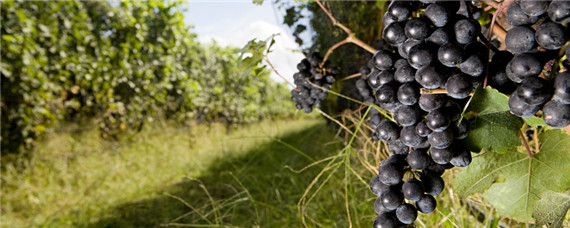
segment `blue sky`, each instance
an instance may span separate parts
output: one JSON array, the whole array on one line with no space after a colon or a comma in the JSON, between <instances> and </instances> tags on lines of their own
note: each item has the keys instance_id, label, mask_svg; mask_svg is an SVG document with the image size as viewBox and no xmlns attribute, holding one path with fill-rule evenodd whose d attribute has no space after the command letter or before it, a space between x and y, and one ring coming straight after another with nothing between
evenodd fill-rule
<instances>
[{"instance_id":1,"label":"blue sky","mask_svg":"<svg viewBox=\"0 0 570 228\"><path fill-rule=\"evenodd\" d=\"M185 23L194 25L193 32L197 33L199 42L209 43L215 40L220 46L229 46L241 47L254 38L266 40L272 34L280 33L273 48L273 52L268 55L269 60L276 68L278 72L292 82L292 76L296 69L296 64L304 57L299 51L299 47L290 35L290 30L286 25L282 24L284 10L280 10L273 2L266 0L261 6L253 4L251 0L200 1L190 0L186 5L187 9L185 13ZM277 81L283 81L274 73L270 76Z\"/></svg>"}]
</instances>

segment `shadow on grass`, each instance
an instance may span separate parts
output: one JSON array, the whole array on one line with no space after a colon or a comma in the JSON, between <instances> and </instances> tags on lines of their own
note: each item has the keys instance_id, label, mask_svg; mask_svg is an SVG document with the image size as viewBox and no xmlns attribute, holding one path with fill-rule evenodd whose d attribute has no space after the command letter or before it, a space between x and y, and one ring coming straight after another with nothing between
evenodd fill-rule
<instances>
[{"instance_id":1,"label":"shadow on grass","mask_svg":"<svg viewBox=\"0 0 570 228\"><path fill-rule=\"evenodd\" d=\"M297 203L312 180L322 168L313 167L301 173L295 173L284 167L288 165L298 170L312 162L308 159L275 139L268 143L256 147L239 156L231 156L218 159L197 178L187 178L175 185L166 187L157 197L121 205L105 214L109 215L88 226L97 227L156 227L165 225L190 224L197 226L204 226L208 224L215 226L228 225L239 226L284 227L288 226L299 227L301 223ZM347 226L341 178L340 174L333 176L327 188L322 189L307 210L307 214L326 226ZM336 154L341 148L341 144L324 123L280 137L282 141L302 151L317 160ZM226 145L232 145L230 140ZM119 188L116 193L121 194Z\"/></svg>"}]
</instances>

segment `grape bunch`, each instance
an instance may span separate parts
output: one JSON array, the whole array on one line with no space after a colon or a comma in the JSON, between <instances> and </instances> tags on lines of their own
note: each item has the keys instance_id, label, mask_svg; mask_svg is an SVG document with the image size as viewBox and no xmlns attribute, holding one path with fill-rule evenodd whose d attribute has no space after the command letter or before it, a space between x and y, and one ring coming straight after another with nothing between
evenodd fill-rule
<instances>
[{"instance_id":1,"label":"grape bunch","mask_svg":"<svg viewBox=\"0 0 570 228\"><path fill-rule=\"evenodd\" d=\"M512 113L520 117L529 117L535 115L540 109L546 124L554 128L562 128L570 124L570 72L548 72L552 69L545 69L545 65L550 61L557 61L558 55L570 37L568 26L570 19L570 1L537 1L521 0L511 4L506 13L506 17L511 26L505 37L505 45L514 55L505 67L505 74L509 80L516 84L516 88L509 98L509 107ZM570 55L567 47L565 53L567 60Z\"/></svg>"},{"instance_id":2,"label":"grape bunch","mask_svg":"<svg viewBox=\"0 0 570 228\"><path fill-rule=\"evenodd\" d=\"M319 105L321 101L326 100L328 95L327 89L328 90L332 89L332 84L336 81L335 76L339 74L339 69L335 67L332 67L327 60L322 68L318 65L324 60L318 52L314 52L306 58L302 59L297 65L298 72L293 75L295 87L291 92L291 99L296 105L297 109L302 110L307 113L312 112L313 107Z\"/></svg>"},{"instance_id":3,"label":"grape bunch","mask_svg":"<svg viewBox=\"0 0 570 228\"><path fill-rule=\"evenodd\" d=\"M383 37L390 45L377 52L368 63L360 68L361 78L355 83L365 102L373 103L392 113L394 121L380 118L376 111L371 115L370 124L376 129L370 138L374 141L380 140L386 142L392 155L380 164L377 175L370 181L370 189L377 197L374 207L378 215L374 221L374 227L395 227L412 223L416 220L418 213L431 213L436 207L436 201L434 197L444 190L444 182L441 176L445 170L454 167L465 167L471 163L471 153L461 141L469 135L469 126L467 120L461 120L461 113L471 93L483 81L486 64L487 45L478 40L482 26L467 12L478 12L476 8L468 9L471 5L454 1L437 2L433 3L394 1L389 6L383 20L385 27ZM424 15L412 18L412 12L424 11ZM499 57L495 61L503 61Z\"/></svg>"}]
</instances>

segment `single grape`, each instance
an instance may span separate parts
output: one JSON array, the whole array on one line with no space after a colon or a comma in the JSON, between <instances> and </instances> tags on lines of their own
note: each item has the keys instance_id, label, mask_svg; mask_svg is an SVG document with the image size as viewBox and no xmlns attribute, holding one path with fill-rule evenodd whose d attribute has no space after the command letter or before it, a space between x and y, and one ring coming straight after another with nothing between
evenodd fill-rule
<instances>
[{"instance_id":1,"label":"single grape","mask_svg":"<svg viewBox=\"0 0 570 228\"><path fill-rule=\"evenodd\" d=\"M473 86L471 80L466 76L463 74L456 74L448 79L445 85L445 87L449 96L456 99L462 99L468 97L471 91Z\"/></svg>"},{"instance_id":2,"label":"single grape","mask_svg":"<svg viewBox=\"0 0 570 228\"><path fill-rule=\"evenodd\" d=\"M552 89L546 80L538 77L528 77L523 80L521 84L517 89L515 93L527 104L534 105L539 105L544 103L550 99L552 95Z\"/></svg>"},{"instance_id":3,"label":"single grape","mask_svg":"<svg viewBox=\"0 0 570 228\"><path fill-rule=\"evenodd\" d=\"M454 39L449 37L448 29L444 27L440 28L435 29L429 37L425 39L427 41L426 42L434 44L438 46L441 46L445 44L450 42L450 40Z\"/></svg>"},{"instance_id":4,"label":"single grape","mask_svg":"<svg viewBox=\"0 0 570 228\"><path fill-rule=\"evenodd\" d=\"M427 168L429 165L431 160L427 154L427 153L421 150L414 150L410 151L407 157L407 161L411 169L420 170Z\"/></svg>"},{"instance_id":5,"label":"single grape","mask_svg":"<svg viewBox=\"0 0 570 228\"><path fill-rule=\"evenodd\" d=\"M389 210L394 210L396 209L403 203L404 199L402 192L398 189L394 188L391 188L382 194L382 203L385 208Z\"/></svg>"},{"instance_id":6,"label":"single grape","mask_svg":"<svg viewBox=\"0 0 570 228\"><path fill-rule=\"evenodd\" d=\"M543 119L547 125L553 128L563 128L570 125L570 105L561 103L556 101L549 101L544 105L543 110Z\"/></svg>"},{"instance_id":7,"label":"single grape","mask_svg":"<svg viewBox=\"0 0 570 228\"><path fill-rule=\"evenodd\" d=\"M438 164L442 165L446 164L450 162L453 156L453 154L451 150L451 148L440 149L432 147L431 149L430 147L430 155L433 161Z\"/></svg>"},{"instance_id":8,"label":"single grape","mask_svg":"<svg viewBox=\"0 0 570 228\"><path fill-rule=\"evenodd\" d=\"M539 16L545 13L549 5L549 1L535 0L521 0L519 3L522 11L526 14L530 16Z\"/></svg>"},{"instance_id":9,"label":"single grape","mask_svg":"<svg viewBox=\"0 0 570 228\"><path fill-rule=\"evenodd\" d=\"M401 58L395 61L397 62L394 63L394 67L396 70L401 68L405 66L406 66L410 67L408 62L405 58Z\"/></svg>"},{"instance_id":10,"label":"single grape","mask_svg":"<svg viewBox=\"0 0 570 228\"><path fill-rule=\"evenodd\" d=\"M390 103L397 102L397 94L396 89L393 85L389 84L385 84L380 86L376 92L375 96L378 102L385 103Z\"/></svg>"},{"instance_id":11,"label":"single grape","mask_svg":"<svg viewBox=\"0 0 570 228\"><path fill-rule=\"evenodd\" d=\"M546 49L551 50L556 50L561 48L567 40L566 34L567 29L560 25L556 23L550 22L543 22L536 31L535 36L536 42L541 46Z\"/></svg>"},{"instance_id":12,"label":"single grape","mask_svg":"<svg viewBox=\"0 0 570 228\"><path fill-rule=\"evenodd\" d=\"M514 26L525 25L531 25L537 22L538 18L537 16L530 16L523 12L518 2L513 2L509 7L506 13L506 17L508 22L512 25Z\"/></svg>"},{"instance_id":13,"label":"single grape","mask_svg":"<svg viewBox=\"0 0 570 228\"><path fill-rule=\"evenodd\" d=\"M393 1L389 6L387 11L389 15L393 18L398 22L402 22L409 18L412 14L412 10L410 6L407 2L401 1Z\"/></svg>"},{"instance_id":14,"label":"single grape","mask_svg":"<svg viewBox=\"0 0 570 228\"><path fill-rule=\"evenodd\" d=\"M508 102L510 111L515 115L521 117L528 117L532 116L540 109L540 105L531 105L527 103L514 92L509 98Z\"/></svg>"},{"instance_id":15,"label":"single grape","mask_svg":"<svg viewBox=\"0 0 570 228\"><path fill-rule=\"evenodd\" d=\"M432 131L427 125L425 121L422 121L416 125L416 134L417 134L422 137L427 137Z\"/></svg>"},{"instance_id":16,"label":"single grape","mask_svg":"<svg viewBox=\"0 0 570 228\"><path fill-rule=\"evenodd\" d=\"M428 141L432 147L441 149L446 148L450 146L453 140L453 134L451 130L447 129L441 132L432 132L432 133L428 135Z\"/></svg>"},{"instance_id":17,"label":"single grape","mask_svg":"<svg viewBox=\"0 0 570 228\"><path fill-rule=\"evenodd\" d=\"M454 139L462 139L466 138L469 134L469 124L467 120L463 119L462 121L458 123L456 122L452 123L451 126L453 131L454 137Z\"/></svg>"},{"instance_id":18,"label":"single grape","mask_svg":"<svg viewBox=\"0 0 570 228\"><path fill-rule=\"evenodd\" d=\"M405 155L391 155L386 159L382 160L379 166L385 166L392 165L400 169L403 169L406 164L407 164Z\"/></svg>"},{"instance_id":19,"label":"single grape","mask_svg":"<svg viewBox=\"0 0 570 228\"><path fill-rule=\"evenodd\" d=\"M411 82L415 81L415 76L416 70L410 66L407 62L407 60L404 61L406 61L406 65L404 65L399 68L397 68L394 74L394 79L399 82L402 83Z\"/></svg>"},{"instance_id":20,"label":"single grape","mask_svg":"<svg viewBox=\"0 0 570 228\"><path fill-rule=\"evenodd\" d=\"M402 190L404 197L410 201L414 202L419 201L422 197L424 193L424 188L422 183L418 180L414 178L412 178L405 182L402 186Z\"/></svg>"},{"instance_id":21,"label":"single grape","mask_svg":"<svg viewBox=\"0 0 570 228\"><path fill-rule=\"evenodd\" d=\"M444 106L446 104L447 100L445 95L443 94L421 94L418 103L421 109L427 112L429 112Z\"/></svg>"},{"instance_id":22,"label":"single grape","mask_svg":"<svg viewBox=\"0 0 570 228\"><path fill-rule=\"evenodd\" d=\"M432 62L434 60L433 51L425 45L416 45L411 48L410 49L408 55L408 61L411 66L416 69L419 69L423 67L429 66Z\"/></svg>"},{"instance_id":23,"label":"single grape","mask_svg":"<svg viewBox=\"0 0 570 228\"><path fill-rule=\"evenodd\" d=\"M396 139L398 140L393 140L389 142L389 149L392 154L397 155L407 155L409 150L409 147L404 144L400 139Z\"/></svg>"},{"instance_id":24,"label":"single grape","mask_svg":"<svg viewBox=\"0 0 570 228\"><path fill-rule=\"evenodd\" d=\"M530 54L525 53L519 54L514 56L512 60L507 64L506 69L506 73L508 78L512 81L516 83L521 83L524 78L535 76L539 75L542 70L542 66L538 60Z\"/></svg>"},{"instance_id":25,"label":"single grape","mask_svg":"<svg viewBox=\"0 0 570 228\"><path fill-rule=\"evenodd\" d=\"M401 205L396 209L396 214L397 218L401 223L406 224L411 224L416 220L417 216L417 212L416 208L412 205L407 203L405 203Z\"/></svg>"},{"instance_id":26,"label":"single grape","mask_svg":"<svg viewBox=\"0 0 570 228\"><path fill-rule=\"evenodd\" d=\"M463 48L460 46L454 43L447 43L439 47L438 54L438 60L444 65L450 67L454 67L459 64L463 62Z\"/></svg>"},{"instance_id":27,"label":"single grape","mask_svg":"<svg viewBox=\"0 0 570 228\"><path fill-rule=\"evenodd\" d=\"M462 72L473 77L477 77L483 74L483 73L485 69L485 60L480 56L475 54L468 57L459 65L461 72Z\"/></svg>"},{"instance_id":28,"label":"single grape","mask_svg":"<svg viewBox=\"0 0 570 228\"><path fill-rule=\"evenodd\" d=\"M412 105L403 105L402 107L398 108L394 114L395 119L397 123L403 126L411 126L417 123L421 117L420 114L419 108L416 107L418 106Z\"/></svg>"},{"instance_id":29,"label":"single grape","mask_svg":"<svg viewBox=\"0 0 570 228\"><path fill-rule=\"evenodd\" d=\"M404 30L407 37L413 39L418 40L422 40L426 38L430 33L429 29L430 31L429 25L426 21L420 18L413 18L406 23Z\"/></svg>"},{"instance_id":30,"label":"single grape","mask_svg":"<svg viewBox=\"0 0 570 228\"><path fill-rule=\"evenodd\" d=\"M406 35L404 34L404 30L403 26L399 23L393 23L384 28L383 33L383 38L390 43L394 45L400 44L404 42L406 39Z\"/></svg>"},{"instance_id":31,"label":"single grape","mask_svg":"<svg viewBox=\"0 0 570 228\"><path fill-rule=\"evenodd\" d=\"M376 130L376 132L380 140L387 142L393 140L395 140L399 138L400 129L398 125L395 123L387 119L385 119L381 121Z\"/></svg>"},{"instance_id":32,"label":"single grape","mask_svg":"<svg viewBox=\"0 0 570 228\"><path fill-rule=\"evenodd\" d=\"M373 224L373 228L394 228L398 227L396 222L393 217L392 213L382 213L375 218Z\"/></svg>"},{"instance_id":33,"label":"single grape","mask_svg":"<svg viewBox=\"0 0 570 228\"><path fill-rule=\"evenodd\" d=\"M449 20L450 13L444 5L438 3L434 3L426 7L425 12L425 16L431 21L434 26L438 27L442 27L446 25Z\"/></svg>"},{"instance_id":34,"label":"single grape","mask_svg":"<svg viewBox=\"0 0 570 228\"><path fill-rule=\"evenodd\" d=\"M550 4L547 10L549 18L553 21L557 23L563 24L567 24L570 23L570 1L564 0L555 0L550 3Z\"/></svg>"},{"instance_id":35,"label":"single grape","mask_svg":"<svg viewBox=\"0 0 570 228\"><path fill-rule=\"evenodd\" d=\"M377 68L381 70L387 70L391 69L395 60L393 58L390 53L387 52L382 50L380 50L376 52L372 58L373 62L373 65Z\"/></svg>"},{"instance_id":36,"label":"single grape","mask_svg":"<svg viewBox=\"0 0 570 228\"><path fill-rule=\"evenodd\" d=\"M407 126L402 128L400 135L400 139L403 144L410 147L415 147L419 145L426 139L416 134L415 130L416 126L412 125L413 126Z\"/></svg>"},{"instance_id":37,"label":"single grape","mask_svg":"<svg viewBox=\"0 0 570 228\"><path fill-rule=\"evenodd\" d=\"M468 166L471 162L472 160L472 156L470 151L465 148L461 145L457 144L458 145L453 146L453 157L450 162L453 165L457 167L464 167Z\"/></svg>"},{"instance_id":38,"label":"single grape","mask_svg":"<svg viewBox=\"0 0 570 228\"><path fill-rule=\"evenodd\" d=\"M369 187L373 194L378 195L376 196L381 196L383 192L387 190L389 187L389 185L386 185L381 182L378 175L375 175L371 180L369 184Z\"/></svg>"},{"instance_id":39,"label":"single grape","mask_svg":"<svg viewBox=\"0 0 570 228\"><path fill-rule=\"evenodd\" d=\"M434 175L438 175L441 176L445 172L446 168L444 165L438 164L434 162L435 163L431 163L424 171L431 173Z\"/></svg>"},{"instance_id":40,"label":"single grape","mask_svg":"<svg viewBox=\"0 0 570 228\"><path fill-rule=\"evenodd\" d=\"M378 171L379 169L379 174L378 174L380 182L386 185L394 185L399 184L402 180L404 173L404 171L400 168L394 165L386 165L384 166L379 166Z\"/></svg>"},{"instance_id":41,"label":"single grape","mask_svg":"<svg viewBox=\"0 0 570 228\"><path fill-rule=\"evenodd\" d=\"M457 21L454 26L456 41L461 44L467 44L471 42L476 41L476 39L481 30L481 28L478 22L474 20L464 19Z\"/></svg>"},{"instance_id":42,"label":"single grape","mask_svg":"<svg viewBox=\"0 0 570 228\"><path fill-rule=\"evenodd\" d=\"M437 109L428 113L425 120L426 124L432 131L439 132L443 131L447 129L450 123L450 120L444 109Z\"/></svg>"},{"instance_id":43,"label":"single grape","mask_svg":"<svg viewBox=\"0 0 570 228\"><path fill-rule=\"evenodd\" d=\"M415 78L416 81L425 88L430 89L434 89L438 88L444 84L445 82L445 77L438 72L437 71L435 67L429 66L425 66L416 71Z\"/></svg>"},{"instance_id":44,"label":"single grape","mask_svg":"<svg viewBox=\"0 0 570 228\"><path fill-rule=\"evenodd\" d=\"M388 12L385 12L382 18L382 20L384 27L387 27L392 24L396 22L397 22L395 18L393 18L390 14L389 16Z\"/></svg>"},{"instance_id":45,"label":"single grape","mask_svg":"<svg viewBox=\"0 0 570 228\"><path fill-rule=\"evenodd\" d=\"M535 32L532 28L525 26L515 26L506 32L505 43L507 48L511 51L518 54L530 51L535 45Z\"/></svg>"},{"instance_id":46,"label":"single grape","mask_svg":"<svg viewBox=\"0 0 570 228\"><path fill-rule=\"evenodd\" d=\"M438 195L443 191L444 187L444 183L443 179L439 176L429 173L422 174L421 177L421 182L423 183L425 190L426 194L431 195Z\"/></svg>"},{"instance_id":47,"label":"single grape","mask_svg":"<svg viewBox=\"0 0 570 228\"><path fill-rule=\"evenodd\" d=\"M567 71L562 73L558 73L554 81L554 92L553 99L558 102L564 104L570 104L570 72Z\"/></svg>"},{"instance_id":48,"label":"single grape","mask_svg":"<svg viewBox=\"0 0 570 228\"><path fill-rule=\"evenodd\" d=\"M399 102L405 105L414 105L419 100L420 92L419 88L418 87L415 83L404 83L398 88L397 97Z\"/></svg>"},{"instance_id":49,"label":"single grape","mask_svg":"<svg viewBox=\"0 0 570 228\"><path fill-rule=\"evenodd\" d=\"M417 203L416 201L416 205L419 211L425 214L427 214L432 212L435 210L437 203L434 197L430 195L424 195Z\"/></svg>"},{"instance_id":50,"label":"single grape","mask_svg":"<svg viewBox=\"0 0 570 228\"><path fill-rule=\"evenodd\" d=\"M374 203L374 209L377 214L380 214L393 211L394 210L389 210L385 208L382 204L382 202L381 197L380 197L376 199Z\"/></svg>"}]
</instances>

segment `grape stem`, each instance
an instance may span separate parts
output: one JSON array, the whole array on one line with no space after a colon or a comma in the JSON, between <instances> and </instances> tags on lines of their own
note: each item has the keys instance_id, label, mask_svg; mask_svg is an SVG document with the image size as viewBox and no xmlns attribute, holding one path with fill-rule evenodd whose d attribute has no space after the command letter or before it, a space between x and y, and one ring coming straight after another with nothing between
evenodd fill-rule
<instances>
[{"instance_id":1,"label":"grape stem","mask_svg":"<svg viewBox=\"0 0 570 228\"><path fill-rule=\"evenodd\" d=\"M333 25L338 27L342 29L349 36L343 40L331 47L327 52L320 65L320 67L322 67L334 49L335 49L344 44L348 43L352 43L360 47L373 54L377 52L377 50L372 47L356 37L352 31L341 23L337 21L321 2L320 0L316 0L316 2L323 11L329 18L333 24Z\"/></svg>"},{"instance_id":2,"label":"grape stem","mask_svg":"<svg viewBox=\"0 0 570 228\"><path fill-rule=\"evenodd\" d=\"M347 80L361 76L361 73L357 73L350 75L338 80L338 81L342 81Z\"/></svg>"},{"instance_id":3,"label":"grape stem","mask_svg":"<svg viewBox=\"0 0 570 228\"><path fill-rule=\"evenodd\" d=\"M533 157L533 155L531 151L527 141L524 135L520 129L518 130L519 132L519 136L524 146L527 151L528 156L532 159Z\"/></svg>"},{"instance_id":4,"label":"grape stem","mask_svg":"<svg viewBox=\"0 0 570 228\"><path fill-rule=\"evenodd\" d=\"M447 93L446 89L429 89L423 88L421 89L420 90L420 94L447 94ZM471 96L475 93L470 91L469 96Z\"/></svg>"}]
</instances>

